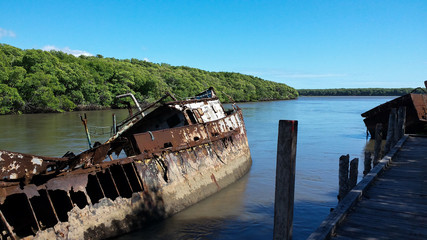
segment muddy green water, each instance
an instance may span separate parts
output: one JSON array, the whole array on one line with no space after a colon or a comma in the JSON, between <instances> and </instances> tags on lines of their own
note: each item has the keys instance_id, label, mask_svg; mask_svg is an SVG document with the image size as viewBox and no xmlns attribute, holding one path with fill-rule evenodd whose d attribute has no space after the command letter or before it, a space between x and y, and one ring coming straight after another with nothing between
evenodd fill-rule
<instances>
[{"instance_id":1,"label":"muddy green water","mask_svg":"<svg viewBox=\"0 0 427 240\"><path fill-rule=\"evenodd\" d=\"M357 157L363 160L363 151L366 144L366 130L360 114L393 98L391 97L302 97L297 100L237 104L243 109L249 143L253 160L253 165L249 174L239 181L211 197L162 222L136 232L121 236L117 239L268 239L272 239L273 231L275 173L278 121L282 119L298 120L298 129L295 198L293 239L305 239L320 223L337 203L336 198L338 187L338 160L340 155L349 154L351 158ZM49 156L61 156L68 151L79 152L88 148L86 137L79 117L81 112L57 114L38 114L7 116L0 116L0 149ZM104 141L109 135L113 111L121 120L127 116L127 110L86 112L92 135L92 141ZM362 160L359 165L359 181L362 173Z\"/></svg>"}]
</instances>

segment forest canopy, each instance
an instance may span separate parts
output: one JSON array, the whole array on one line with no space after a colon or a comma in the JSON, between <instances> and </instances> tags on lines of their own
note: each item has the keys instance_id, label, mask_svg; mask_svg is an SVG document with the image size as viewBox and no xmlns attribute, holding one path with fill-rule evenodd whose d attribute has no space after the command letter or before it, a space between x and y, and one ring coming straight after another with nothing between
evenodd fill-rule
<instances>
[{"instance_id":1,"label":"forest canopy","mask_svg":"<svg viewBox=\"0 0 427 240\"><path fill-rule=\"evenodd\" d=\"M413 88L351 88L347 89L342 88L338 89L299 89L298 92L300 96L399 96L407 94L414 90Z\"/></svg>"},{"instance_id":2,"label":"forest canopy","mask_svg":"<svg viewBox=\"0 0 427 240\"><path fill-rule=\"evenodd\" d=\"M290 99L298 97L298 92L285 84L267 81L257 77L231 72L211 72L184 66L173 66L163 63L159 64L137 59L125 59L105 58L101 55L93 56L81 56L77 57L60 51L46 51L34 49L24 50L5 44L0 44L0 114L71 111L76 109L93 108L112 108L122 106L114 96L130 92L134 94L137 99L147 102L152 102L164 95L166 91L172 92L178 99L192 96L210 87L214 87L222 102L229 102L229 95L235 102Z\"/></svg>"}]
</instances>

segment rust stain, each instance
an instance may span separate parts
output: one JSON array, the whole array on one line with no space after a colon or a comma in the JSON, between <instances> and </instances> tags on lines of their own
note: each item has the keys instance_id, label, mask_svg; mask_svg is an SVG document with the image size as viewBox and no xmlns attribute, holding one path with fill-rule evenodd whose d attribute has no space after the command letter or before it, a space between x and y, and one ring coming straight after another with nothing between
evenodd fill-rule
<instances>
[{"instance_id":1,"label":"rust stain","mask_svg":"<svg viewBox=\"0 0 427 240\"><path fill-rule=\"evenodd\" d=\"M211 169L217 170L226 165L232 152L236 151L250 158L242 112L234 104L232 110L225 112L212 88L190 100L178 101L170 94L133 114L119 124L114 124L114 135L103 144L96 143L87 150L77 155L70 152L59 158L46 157L0 150L0 221L0 238L24 238L46 230L55 226L57 237L67 238L70 229L58 227L62 223L66 223L76 208L81 209L88 205L101 207L112 206L110 201L117 202L127 199L143 202L145 218L164 218L170 214L165 211L160 193L161 187L179 178L186 179L186 173L195 172L209 179L209 173L199 170L206 166L205 159L211 159ZM217 190L221 189L214 174L212 172L210 178L215 183ZM120 158L113 158L112 153L121 153L127 156ZM173 102L163 103L167 97L172 97ZM114 236L114 229L107 230L109 236ZM89 216L79 213L81 219ZM154 108L161 102L161 107Z\"/></svg>"},{"instance_id":2,"label":"rust stain","mask_svg":"<svg viewBox=\"0 0 427 240\"><path fill-rule=\"evenodd\" d=\"M211 177L212 181L216 184L218 190L222 189L221 188L217 182L215 177L213 173L212 172Z\"/></svg>"}]
</instances>

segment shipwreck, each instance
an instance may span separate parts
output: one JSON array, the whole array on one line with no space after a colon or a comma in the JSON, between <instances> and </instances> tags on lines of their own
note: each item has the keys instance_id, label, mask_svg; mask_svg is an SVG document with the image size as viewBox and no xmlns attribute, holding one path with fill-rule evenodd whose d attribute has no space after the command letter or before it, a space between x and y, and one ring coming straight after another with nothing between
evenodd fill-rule
<instances>
[{"instance_id":1,"label":"shipwreck","mask_svg":"<svg viewBox=\"0 0 427 240\"><path fill-rule=\"evenodd\" d=\"M167 94L158 101L144 108L131 96L139 110L120 123L113 123L113 134L105 143L96 143L87 150L76 155L68 151L63 157L55 158L0 150L0 235L1 239L102 239L125 233L170 216L194 204L236 181L248 172L252 164L243 117L241 109L234 104L230 110L225 111L212 87L196 96L187 100L177 101L172 94Z\"/></svg>"},{"instance_id":2,"label":"shipwreck","mask_svg":"<svg viewBox=\"0 0 427 240\"><path fill-rule=\"evenodd\" d=\"M387 134L389 115L392 108L406 107L406 113L405 132L411 134L419 133L427 131L427 91L422 88L417 88L412 92L408 94L398 97L392 100L378 106L360 115L366 119L363 120L372 138L376 137L375 136L375 129L377 123L382 123L383 126L382 131L382 135L385 140ZM421 91L421 93L413 93L417 90ZM424 83L427 90L427 80Z\"/></svg>"}]
</instances>

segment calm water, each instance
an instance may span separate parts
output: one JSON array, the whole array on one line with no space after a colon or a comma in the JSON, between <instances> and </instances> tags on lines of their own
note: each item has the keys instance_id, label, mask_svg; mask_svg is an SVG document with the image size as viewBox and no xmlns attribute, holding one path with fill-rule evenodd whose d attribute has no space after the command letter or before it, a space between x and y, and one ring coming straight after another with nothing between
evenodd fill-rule
<instances>
[{"instance_id":1,"label":"calm water","mask_svg":"<svg viewBox=\"0 0 427 240\"><path fill-rule=\"evenodd\" d=\"M360 114L377 105L392 99L392 97L302 97L297 100L238 104L243 110L253 162L251 172L241 180L211 197L169 219L143 230L119 237L119 239L253 239L272 239L273 232L275 170L278 124L280 119L298 120L298 130L294 220L293 235L294 239L305 239L320 223L337 203L336 198L338 186L338 158L344 154L350 154L351 159L355 157L363 160L363 150L366 144L366 130ZM61 156L70 149L76 153L87 148L87 142L79 116L80 112L58 114L41 114L14 116L0 116L0 149L51 156ZM112 111L87 112L89 126L110 126ZM107 135L92 136L92 140L104 141L108 136L109 128L96 130L99 135L103 130ZM126 110L113 111L122 119L128 114ZM359 162L359 173L362 173L362 162Z\"/></svg>"}]
</instances>

